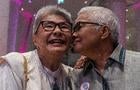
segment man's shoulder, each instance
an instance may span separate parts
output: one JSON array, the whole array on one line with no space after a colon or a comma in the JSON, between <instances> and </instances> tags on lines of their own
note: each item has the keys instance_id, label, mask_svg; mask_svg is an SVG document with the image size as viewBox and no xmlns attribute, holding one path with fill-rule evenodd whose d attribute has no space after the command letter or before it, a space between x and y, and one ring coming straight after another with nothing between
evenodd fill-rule
<instances>
[{"instance_id":1,"label":"man's shoulder","mask_svg":"<svg viewBox=\"0 0 140 90\"><path fill-rule=\"evenodd\" d=\"M129 50L126 50L125 65L124 64L125 67L124 68L126 81L127 83L125 84L129 86L127 87L131 86L131 87L136 89L134 90L136 90L137 87L137 90L139 90L138 87L139 89L140 82L139 78L140 74L140 52L133 51Z\"/></svg>"},{"instance_id":2,"label":"man's shoulder","mask_svg":"<svg viewBox=\"0 0 140 90\"><path fill-rule=\"evenodd\" d=\"M126 50L126 54L132 57L140 57L140 52L136 51L128 50Z\"/></svg>"},{"instance_id":3,"label":"man's shoulder","mask_svg":"<svg viewBox=\"0 0 140 90\"><path fill-rule=\"evenodd\" d=\"M128 50L126 50L126 55L125 60L127 61L135 63L133 62L139 62L140 64L140 52Z\"/></svg>"},{"instance_id":4,"label":"man's shoulder","mask_svg":"<svg viewBox=\"0 0 140 90\"><path fill-rule=\"evenodd\" d=\"M62 66L67 73L71 72L73 69L72 67L64 64L62 64Z\"/></svg>"},{"instance_id":5,"label":"man's shoulder","mask_svg":"<svg viewBox=\"0 0 140 90\"><path fill-rule=\"evenodd\" d=\"M140 73L140 52L132 51L128 50L126 51L125 64L125 68L127 68L127 70L135 73L139 73L140 75L139 71Z\"/></svg>"}]
</instances>

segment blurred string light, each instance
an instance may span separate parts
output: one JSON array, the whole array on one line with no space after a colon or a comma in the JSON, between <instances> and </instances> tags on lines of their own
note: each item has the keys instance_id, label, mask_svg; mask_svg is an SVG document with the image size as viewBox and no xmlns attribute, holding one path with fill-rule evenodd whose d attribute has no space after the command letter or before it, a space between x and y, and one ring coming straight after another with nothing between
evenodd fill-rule
<instances>
[{"instance_id":1,"label":"blurred string light","mask_svg":"<svg viewBox=\"0 0 140 90\"><path fill-rule=\"evenodd\" d=\"M63 4L64 2L64 0L57 0L57 4Z\"/></svg>"},{"instance_id":2,"label":"blurred string light","mask_svg":"<svg viewBox=\"0 0 140 90\"><path fill-rule=\"evenodd\" d=\"M130 10L126 9L125 11L128 12Z\"/></svg>"},{"instance_id":3,"label":"blurred string light","mask_svg":"<svg viewBox=\"0 0 140 90\"><path fill-rule=\"evenodd\" d=\"M32 0L28 0L28 3L32 3Z\"/></svg>"},{"instance_id":4,"label":"blurred string light","mask_svg":"<svg viewBox=\"0 0 140 90\"><path fill-rule=\"evenodd\" d=\"M129 34L128 36L127 34L126 39L129 40L130 38Z\"/></svg>"},{"instance_id":5,"label":"blurred string light","mask_svg":"<svg viewBox=\"0 0 140 90\"><path fill-rule=\"evenodd\" d=\"M21 11L24 11L24 8L21 8Z\"/></svg>"},{"instance_id":6,"label":"blurred string light","mask_svg":"<svg viewBox=\"0 0 140 90\"><path fill-rule=\"evenodd\" d=\"M89 1L84 1L85 4L89 3L87 2Z\"/></svg>"},{"instance_id":7,"label":"blurred string light","mask_svg":"<svg viewBox=\"0 0 140 90\"><path fill-rule=\"evenodd\" d=\"M37 14L33 14L34 18L36 15Z\"/></svg>"}]
</instances>

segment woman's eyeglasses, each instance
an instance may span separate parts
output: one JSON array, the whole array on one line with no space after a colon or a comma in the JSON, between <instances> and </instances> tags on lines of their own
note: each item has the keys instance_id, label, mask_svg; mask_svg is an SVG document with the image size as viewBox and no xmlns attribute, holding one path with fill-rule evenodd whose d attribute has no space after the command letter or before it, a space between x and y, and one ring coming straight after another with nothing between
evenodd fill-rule
<instances>
[{"instance_id":1,"label":"woman's eyeglasses","mask_svg":"<svg viewBox=\"0 0 140 90\"><path fill-rule=\"evenodd\" d=\"M41 21L40 23L42 26L44 30L45 28L45 31L54 31L57 26L58 26L61 31L65 32L72 31L72 24L71 23L63 22L58 23L51 21Z\"/></svg>"}]
</instances>

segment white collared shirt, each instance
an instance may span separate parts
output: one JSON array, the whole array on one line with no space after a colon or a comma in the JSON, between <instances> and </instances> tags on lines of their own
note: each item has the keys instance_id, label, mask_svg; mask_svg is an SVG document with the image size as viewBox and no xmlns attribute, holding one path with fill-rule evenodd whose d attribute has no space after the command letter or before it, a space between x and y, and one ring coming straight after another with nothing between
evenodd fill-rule
<instances>
[{"instance_id":1,"label":"white collared shirt","mask_svg":"<svg viewBox=\"0 0 140 90\"><path fill-rule=\"evenodd\" d=\"M60 67L55 71L54 72L47 68L47 67L43 67L45 68L43 69L45 74L46 74L46 78L47 78L52 89L52 85L53 86L55 82L54 78L58 79L57 80L57 84L60 86L62 82L61 83L62 79L61 81L62 77L61 72L61 67Z\"/></svg>"}]
</instances>

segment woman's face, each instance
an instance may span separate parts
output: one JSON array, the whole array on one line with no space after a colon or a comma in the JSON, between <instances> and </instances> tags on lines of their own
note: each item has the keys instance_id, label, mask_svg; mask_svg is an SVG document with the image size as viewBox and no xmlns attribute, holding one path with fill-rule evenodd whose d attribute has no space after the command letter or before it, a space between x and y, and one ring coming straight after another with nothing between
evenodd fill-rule
<instances>
[{"instance_id":1,"label":"woman's face","mask_svg":"<svg viewBox=\"0 0 140 90\"><path fill-rule=\"evenodd\" d=\"M69 47L69 45L71 41L72 32L71 31L71 27L72 27L70 23L66 22L66 19L65 21L64 17L57 15L51 14L53 15L48 15L44 16L41 22L40 23L37 33L33 35L33 40L34 44L40 52L51 53L55 52L61 54L66 52Z\"/></svg>"}]
</instances>

